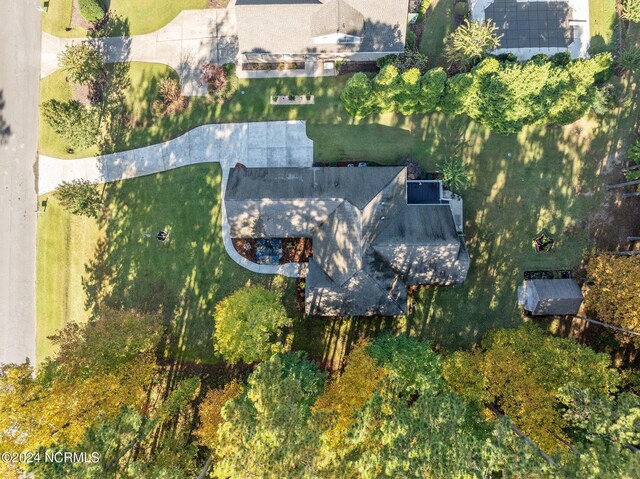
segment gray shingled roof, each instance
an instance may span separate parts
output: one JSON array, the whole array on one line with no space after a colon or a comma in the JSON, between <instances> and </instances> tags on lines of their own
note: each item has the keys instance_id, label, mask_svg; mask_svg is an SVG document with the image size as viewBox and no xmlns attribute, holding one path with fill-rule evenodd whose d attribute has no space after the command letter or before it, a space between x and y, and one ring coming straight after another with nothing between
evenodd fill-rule
<instances>
[{"instance_id":1,"label":"gray shingled roof","mask_svg":"<svg viewBox=\"0 0 640 479\"><path fill-rule=\"evenodd\" d=\"M232 237L284 237L309 236L313 238L313 254L306 283L306 313L317 315L397 315L406 313L406 284L457 284L464 281L469 265L469 257L463 241L457 234L449 205L406 205L406 167L338 168L324 167L319 168L242 168L230 170L225 197L225 207Z\"/></svg>"},{"instance_id":2,"label":"gray shingled roof","mask_svg":"<svg viewBox=\"0 0 640 479\"><path fill-rule=\"evenodd\" d=\"M403 51L406 32L408 5L407 0L331 0L323 3L304 1L300 2L278 1L240 0L235 5L240 53L304 54L315 53L369 52L396 53ZM361 36L361 44L315 44L313 38L337 32Z\"/></svg>"},{"instance_id":3,"label":"gray shingled roof","mask_svg":"<svg viewBox=\"0 0 640 479\"><path fill-rule=\"evenodd\" d=\"M365 24L365 20L363 14L354 8L346 0L329 0L320 7L311 15L311 33L312 37L322 36L334 33L339 33L357 36L362 36Z\"/></svg>"},{"instance_id":4,"label":"gray shingled roof","mask_svg":"<svg viewBox=\"0 0 640 479\"><path fill-rule=\"evenodd\" d=\"M519 302L523 305L524 309L534 315L574 315L578 313L583 300L583 296L580 288L577 282L572 279L537 279L535 280L526 280L521 288L519 288Z\"/></svg>"}]
</instances>

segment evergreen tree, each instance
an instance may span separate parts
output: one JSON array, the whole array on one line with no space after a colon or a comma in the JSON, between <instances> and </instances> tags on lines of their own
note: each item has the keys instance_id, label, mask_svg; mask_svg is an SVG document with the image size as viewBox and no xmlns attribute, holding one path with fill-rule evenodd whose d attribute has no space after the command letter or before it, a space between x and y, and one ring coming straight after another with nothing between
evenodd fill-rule
<instances>
[{"instance_id":1,"label":"evergreen tree","mask_svg":"<svg viewBox=\"0 0 640 479\"><path fill-rule=\"evenodd\" d=\"M371 114L374 110L374 100L371 82L367 76L363 72L358 72L351 77L347 82L341 96L342 102L348 114L353 117L357 118L361 118Z\"/></svg>"},{"instance_id":2,"label":"evergreen tree","mask_svg":"<svg viewBox=\"0 0 640 479\"><path fill-rule=\"evenodd\" d=\"M249 477L259 477L265 479L295 478L304 479L318 477L318 451L320 444L320 432L312 413L312 406L323 387L324 377L315 364L302 359L298 354L273 355L269 360L258 365L249 377L247 388L239 397L228 402L221 412L224 419L218 430L218 450L219 460L214 467L214 476L223 479L243 479Z\"/></svg>"},{"instance_id":3,"label":"evergreen tree","mask_svg":"<svg viewBox=\"0 0 640 479\"><path fill-rule=\"evenodd\" d=\"M426 72L420 79L419 91L417 94L417 104L414 113L427 113L436 109L441 103L444 95L446 82L447 79L446 74L442 68L435 68Z\"/></svg>"},{"instance_id":4,"label":"evergreen tree","mask_svg":"<svg viewBox=\"0 0 640 479\"><path fill-rule=\"evenodd\" d=\"M373 88L375 111L384 113L396 111L397 107L396 99L402 89L402 85L398 70L394 65L388 65L382 68L373 81Z\"/></svg>"},{"instance_id":5,"label":"evergreen tree","mask_svg":"<svg viewBox=\"0 0 640 479\"><path fill-rule=\"evenodd\" d=\"M84 106L77 101L73 100L63 102L53 99L46 102L42 105L42 111L44 119L55 132L71 146L80 150L85 149L95 144L98 136L98 120L96 112L92 109Z\"/></svg>"}]
</instances>

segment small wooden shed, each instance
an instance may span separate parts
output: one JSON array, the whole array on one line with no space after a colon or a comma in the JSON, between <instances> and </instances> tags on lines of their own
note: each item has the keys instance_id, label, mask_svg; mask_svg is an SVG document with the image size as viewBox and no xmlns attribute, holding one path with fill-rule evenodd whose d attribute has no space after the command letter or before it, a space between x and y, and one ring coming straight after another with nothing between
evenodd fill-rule
<instances>
[{"instance_id":1,"label":"small wooden shed","mask_svg":"<svg viewBox=\"0 0 640 479\"><path fill-rule=\"evenodd\" d=\"M572 279L537 279L533 280L525 280L522 286L518 288L518 302L523 308L534 316L551 315L574 315L578 313L583 300L583 296L577 282Z\"/></svg>"}]
</instances>

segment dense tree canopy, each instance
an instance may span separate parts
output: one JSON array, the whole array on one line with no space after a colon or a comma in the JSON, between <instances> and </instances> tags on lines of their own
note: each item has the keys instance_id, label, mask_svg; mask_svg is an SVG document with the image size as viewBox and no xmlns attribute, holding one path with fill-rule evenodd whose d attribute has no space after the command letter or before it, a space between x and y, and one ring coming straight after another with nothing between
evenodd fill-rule
<instances>
[{"instance_id":1,"label":"dense tree canopy","mask_svg":"<svg viewBox=\"0 0 640 479\"><path fill-rule=\"evenodd\" d=\"M303 479L317 477L318 465L318 450L320 443L320 432L312 413L312 406L323 387L324 377L315 364L302 359L296 354L273 355L269 360L258 365L249 377L246 389L239 397L228 402L221 412L224 419L218 430L219 443L218 448L219 459L214 470L215 476L221 479L243 479L249 477L258 477L266 479L297 478Z\"/></svg>"},{"instance_id":2,"label":"dense tree canopy","mask_svg":"<svg viewBox=\"0 0 640 479\"><path fill-rule=\"evenodd\" d=\"M448 78L442 69L432 69L419 76L412 68L401 73L394 64L384 66L374 78L370 79L363 73L356 74L346 84L342 97L345 108L352 117L363 117L373 113L394 112L405 114L425 113L437 109L452 114L466 114L496 131L504 134L518 132L523 126L536 123L564 124L572 122L584 115L597 100L598 92L596 84L606 78L612 67L612 57L608 52L585 59L573 60L565 64L542 55L523 63L487 58L483 60L468 73L462 73Z\"/></svg>"},{"instance_id":3,"label":"dense tree canopy","mask_svg":"<svg viewBox=\"0 0 640 479\"><path fill-rule=\"evenodd\" d=\"M627 257L611 255L601 255L591 259L587 268L587 274L594 283L586 295L585 305L588 311L596 316L596 319L627 329L640 332L640 281L640 256L631 256ZM620 342L625 344L633 341L640 346L640 337L617 332L616 337Z\"/></svg>"},{"instance_id":4,"label":"dense tree canopy","mask_svg":"<svg viewBox=\"0 0 640 479\"><path fill-rule=\"evenodd\" d=\"M0 443L7 450L31 450L56 444L75 444L80 441L85 431L100 414L109 417L116 415L123 406L141 408L156 371L155 351L160 335L160 318L123 312L106 311L86 326L70 323L51 339L59 351L56 357L47 359L39 368L36 375L32 378L32 368L28 365L4 366L0 378Z\"/></svg>"},{"instance_id":5,"label":"dense tree canopy","mask_svg":"<svg viewBox=\"0 0 640 479\"><path fill-rule=\"evenodd\" d=\"M482 349L472 352L458 352L447 358L444 371L448 382L461 394L481 404L486 402L495 404L511 418L515 424L547 451L555 451L558 447L558 438L570 442L565 430L567 426L558 399L560 388L567 384L604 394L614 393L618 385L619 375L611 366L611 359L605 354L599 354L573 340L547 336L541 329L529 324L513 330L498 330L487 335L482 343Z\"/></svg>"},{"instance_id":6,"label":"dense tree canopy","mask_svg":"<svg viewBox=\"0 0 640 479\"><path fill-rule=\"evenodd\" d=\"M285 350L282 342L276 340L276 336L281 333L281 329L292 324L292 319L288 317L279 293L271 291L259 286L252 286L237 291L216 305L215 312L215 328L214 337L216 351L221 354L226 360L232 363L242 361L248 363L267 358L273 353Z\"/></svg>"}]
</instances>

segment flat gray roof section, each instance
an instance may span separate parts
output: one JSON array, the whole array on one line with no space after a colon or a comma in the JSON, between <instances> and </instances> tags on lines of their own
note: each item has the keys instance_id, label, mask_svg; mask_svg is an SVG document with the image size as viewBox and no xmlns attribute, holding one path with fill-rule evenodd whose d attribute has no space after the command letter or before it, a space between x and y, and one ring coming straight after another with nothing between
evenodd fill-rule
<instances>
[{"instance_id":1,"label":"flat gray roof section","mask_svg":"<svg viewBox=\"0 0 640 479\"><path fill-rule=\"evenodd\" d=\"M573 11L566 1L550 1L516 2L516 0L497 0L485 9L485 18L495 22L502 37L500 48L512 49L519 48L568 48L575 38L573 28L569 23L572 19Z\"/></svg>"}]
</instances>

